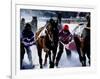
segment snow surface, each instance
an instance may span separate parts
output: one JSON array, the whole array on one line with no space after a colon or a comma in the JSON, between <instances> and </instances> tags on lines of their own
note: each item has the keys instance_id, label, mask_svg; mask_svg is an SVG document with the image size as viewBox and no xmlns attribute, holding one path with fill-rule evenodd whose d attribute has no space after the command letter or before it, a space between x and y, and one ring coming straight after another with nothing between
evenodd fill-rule
<instances>
[{"instance_id":1,"label":"snow surface","mask_svg":"<svg viewBox=\"0 0 100 79\"><path fill-rule=\"evenodd\" d=\"M71 51L71 57L70 58L69 57L67 57L65 50L64 50L63 54L62 54L61 59L60 58L59 65L58 65L58 68L67 68L67 67L81 67L81 64L79 60L79 55L78 54L77 51ZM39 65L39 58L38 58L37 48L36 48L36 45L31 46L31 50L32 50L32 60L33 60L33 63L35 65L35 69L39 69L40 68L40 65ZM30 64L27 56L27 53L26 52L24 56L23 64L24 66L29 66ZM47 59L47 65L42 68L49 68L49 58ZM43 63L44 63L45 52L42 51L42 59L43 59ZM87 61L88 62L88 61ZM88 63L87 64L88 64Z\"/></svg>"}]
</instances>

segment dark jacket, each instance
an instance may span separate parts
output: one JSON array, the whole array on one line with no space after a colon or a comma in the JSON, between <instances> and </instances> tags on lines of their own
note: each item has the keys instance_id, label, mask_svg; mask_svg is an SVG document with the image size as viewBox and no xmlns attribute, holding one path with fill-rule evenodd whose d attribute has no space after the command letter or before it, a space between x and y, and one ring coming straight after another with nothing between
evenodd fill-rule
<instances>
[{"instance_id":1,"label":"dark jacket","mask_svg":"<svg viewBox=\"0 0 100 79\"><path fill-rule=\"evenodd\" d=\"M24 29L22 33L22 38L21 38L24 43L25 46L31 46L33 44L31 44L34 40L34 33L31 31L27 31L29 30Z\"/></svg>"}]
</instances>

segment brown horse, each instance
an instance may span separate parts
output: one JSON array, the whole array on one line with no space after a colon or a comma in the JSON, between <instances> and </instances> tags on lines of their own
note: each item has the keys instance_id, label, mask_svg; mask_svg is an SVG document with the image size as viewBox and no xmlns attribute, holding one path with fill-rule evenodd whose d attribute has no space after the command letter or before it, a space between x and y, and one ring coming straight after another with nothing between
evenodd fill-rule
<instances>
[{"instance_id":1,"label":"brown horse","mask_svg":"<svg viewBox=\"0 0 100 79\"><path fill-rule=\"evenodd\" d=\"M86 55L89 61L89 66L90 64L90 40L91 42L90 37L90 13L87 17L86 15L87 23L87 25L83 30L81 37L81 39L80 41L78 37L74 37L77 49L78 53L79 53L79 57L82 64L82 66L86 66Z\"/></svg>"},{"instance_id":2,"label":"brown horse","mask_svg":"<svg viewBox=\"0 0 100 79\"><path fill-rule=\"evenodd\" d=\"M85 27L82 33L82 35L83 36L79 37L76 35L74 36L74 40L76 44L76 48L78 52L80 61L82 65L82 66L86 66L86 57L87 55L89 62L89 66L90 64L90 28Z\"/></svg>"},{"instance_id":3,"label":"brown horse","mask_svg":"<svg viewBox=\"0 0 100 79\"><path fill-rule=\"evenodd\" d=\"M46 52L45 61L45 63L47 58L49 55L49 60L50 68L54 67L53 66L52 64L53 62L51 58L51 52L54 46L54 32L53 32L55 25L56 24L54 20L51 19L45 27L41 27L36 33L36 42L38 53L39 60L40 68L43 68L42 63L42 49L46 48L45 47L49 50L45 51ZM46 28L45 33L47 35L44 36L40 36L39 38L39 35L43 30L44 29ZM53 56L53 61L55 57L55 56ZM52 54L54 55L54 53ZM45 45L44 46L44 44L45 44ZM57 47L57 46L56 45L56 47ZM56 52L56 51L55 50L55 52Z\"/></svg>"}]
</instances>

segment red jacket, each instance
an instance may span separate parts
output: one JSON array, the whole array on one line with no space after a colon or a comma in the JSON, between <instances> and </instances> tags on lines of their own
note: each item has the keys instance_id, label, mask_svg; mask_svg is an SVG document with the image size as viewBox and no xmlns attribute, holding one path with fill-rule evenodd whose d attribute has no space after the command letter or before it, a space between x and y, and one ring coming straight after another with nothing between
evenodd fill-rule
<instances>
[{"instance_id":1,"label":"red jacket","mask_svg":"<svg viewBox=\"0 0 100 79\"><path fill-rule=\"evenodd\" d=\"M72 35L69 31L69 30L65 32L66 31L62 30L59 32L59 41L60 41L65 44L68 44L72 39Z\"/></svg>"}]
</instances>

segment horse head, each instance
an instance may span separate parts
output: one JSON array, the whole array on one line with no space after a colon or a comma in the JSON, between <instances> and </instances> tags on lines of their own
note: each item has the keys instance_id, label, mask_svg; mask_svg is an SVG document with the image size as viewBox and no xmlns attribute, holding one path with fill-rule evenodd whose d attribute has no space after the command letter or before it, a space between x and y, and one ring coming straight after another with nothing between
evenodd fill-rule
<instances>
[{"instance_id":1,"label":"horse head","mask_svg":"<svg viewBox=\"0 0 100 79\"><path fill-rule=\"evenodd\" d=\"M51 42L51 45L54 46L55 42L59 41L57 40L58 38L58 33L59 33L58 29L57 25L58 27L58 22L52 19L51 18L48 22L47 29L49 38Z\"/></svg>"},{"instance_id":2,"label":"horse head","mask_svg":"<svg viewBox=\"0 0 100 79\"><path fill-rule=\"evenodd\" d=\"M49 38L49 39L51 42L52 47L54 45L55 37L59 36L57 35L58 33L57 24L58 23L54 21L56 20L50 19L48 22L48 24L46 28L47 28L47 34Z\"/></svg>"}]
</instances>

